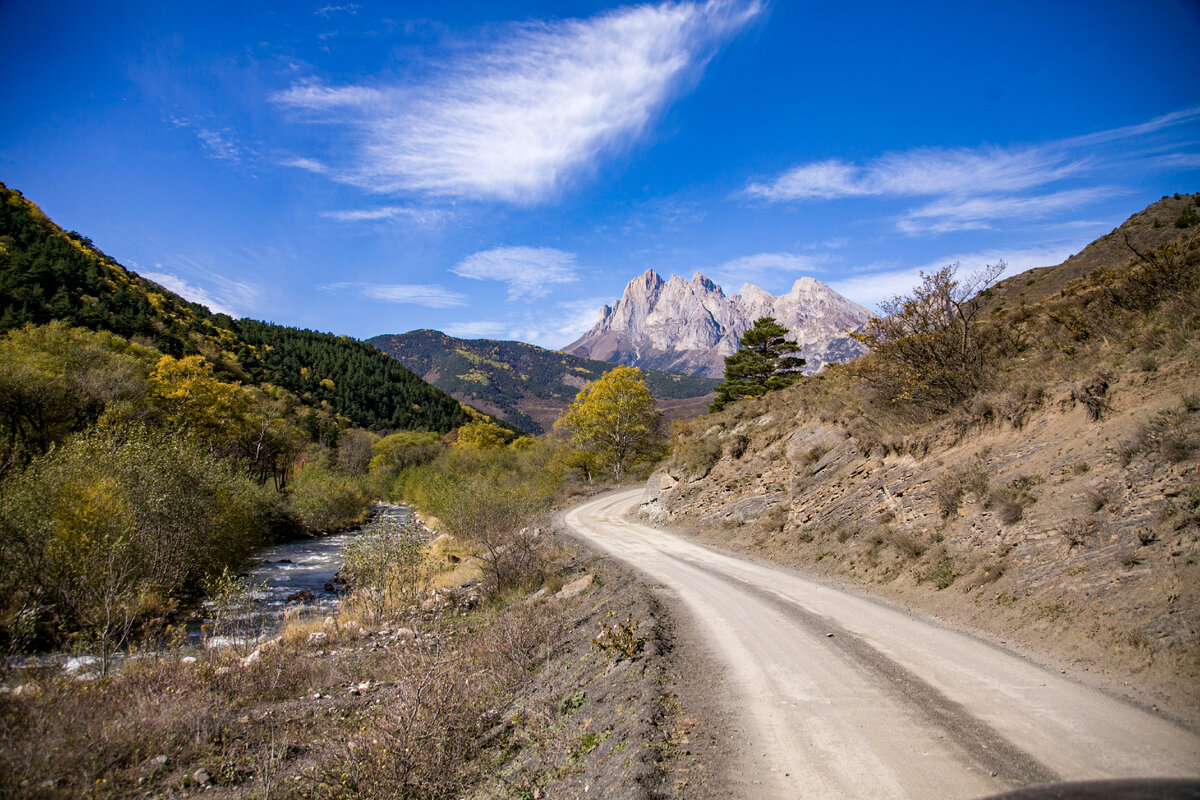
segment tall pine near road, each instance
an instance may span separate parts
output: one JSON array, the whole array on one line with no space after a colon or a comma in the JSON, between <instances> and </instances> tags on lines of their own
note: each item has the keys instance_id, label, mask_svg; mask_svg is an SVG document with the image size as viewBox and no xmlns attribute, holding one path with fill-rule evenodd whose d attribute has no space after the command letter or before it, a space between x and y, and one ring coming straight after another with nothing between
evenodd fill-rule
<instances>
[{"instance_id":1,"label":"tall pine near road","mask_svg":"<svg viewBox=\"0 0 1200 800\"><path fill-rule=\"evenodd\" d=\"M786 339L787 329L771 317L761 317L742 335L738 352L725 358L724 380L717 388L717 395L708 409L715 412L736 401L752 397L756 397L791 384L800 376L800 369L805 363L805 359L789 355L800 350L796 343Z\"/></svg>"}]
</instances>

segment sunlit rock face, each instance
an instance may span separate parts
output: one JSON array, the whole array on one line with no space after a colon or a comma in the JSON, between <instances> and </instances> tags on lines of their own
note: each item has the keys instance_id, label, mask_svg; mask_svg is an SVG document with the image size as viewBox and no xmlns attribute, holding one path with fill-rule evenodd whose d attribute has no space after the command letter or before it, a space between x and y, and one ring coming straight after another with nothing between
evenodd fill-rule
<instances>
[{"instance_id":1,"label":"sunlit rock face","mask_svg":"<svg viewBox=\"0 0 1200 800\"><path fill-rule=\"evenodd\" d=\"M847 332L859 328L869 318L869 312L811 277L799 278L788 293L776 296L747 283L739 293L728 296L712 281L698 272L689 282L676 275L665 281L652 269L631 280L617 304L602 307L597 325L563 350L569 354L645 368L722 378L725 357L734 353L744 332L760 317L773 317L790 330L789 337L800 345L808 373L816 372L827 363L848 361L865 351Z\"/></svg>"}]
</instances>

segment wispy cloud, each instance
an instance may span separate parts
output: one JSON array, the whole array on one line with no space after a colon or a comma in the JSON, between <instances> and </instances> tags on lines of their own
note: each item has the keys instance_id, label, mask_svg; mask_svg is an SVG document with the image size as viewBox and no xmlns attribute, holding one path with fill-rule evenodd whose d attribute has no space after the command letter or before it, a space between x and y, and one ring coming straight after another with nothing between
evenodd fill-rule
<instances>
[{"instance_id":1,"label":"wispy cloud","mask_svg":"<svg viewBox=\"0 0 1200 800\"><path fill-rule=\"evenodd\" d=\"M244 316L252 305L254 297L258 296L258 290L250 284L226 280L219 281L226 285L221 288L203 288L175 274L161 271L161 265L156 264L154 270L143 271L139 269L140 274L189 301L203 305L213 312L226 314L234 318Z\"/></svg>"},{"instance_id":2,"label":"wispy cloud","mask_svg":"<svg viewBox=\"0 0 1200 800\"><path fill-rule=\"evenodd\" d=\"M418 192L436 196L537 203L557 191L571 176L596 165L601 155L628 146L688 79L696 75L716 46L761 11L759 0L711 0L701 3L665 3L620 9L586 19L509 26L498 40L482 46L444 67L437 77L418 87L329 86L317 80L295 85L271 98L279 105L297 111L303 120L353 127L350 153L336 153L326 159L340 165L330 174L338 180L381 192Z\"/></svg>"},{"instance_id":3,"label":"wispy cloud","mask_svg":"<svg viewBox=\"0 0 1200 800\"><path fill-rule=\"evenodd\" d=\"M459 338L497 338L506 336L510 326L504 322L486 321L471 321L473 322L452 323L445 326L443 331L448 335Z\"/></svg>"},{"instance_id":4,"label":"wispy cloud","mask_svg":"<svg viewBox=\"0 0 1200 800\"><path fill-rule=\"evenodd\" d=\"M1168 114L1144 124L1123 127L1035 146L938 149L928 148L885 154L862 165L834 159L801 164L768 181L749 183L742 194L771 202L813 201L861 197L934 198L925 204L900 215L895 221L899 231L915 235L991 227L991 221L1042 218L1122 193L1120 186L1095 184L1097 173L1131 158L1130 141L1141 156L1185 164L1195 156L1183 150L1196 143L1179 139L1178 131L1200 116L1199 107ZM1086 179L1092 184L1084 188L1064 188L1063 182Z\"/></svg>"},{"instance_id":5,"label":"wispy cloud","mask_svg":"<svg viewBox=\"0 0 1200 800\"><path fill-rule=\"evenodd\" d=\"M777 284L781 278L786 278L789 283L798 277L823 272L829 256L820 253L802 254L783 252L771 252L754 254L732 259L703 271L727 291L738 291L746 284Z\"/></svg>"},{"instance_id":6,"label":"wispy cloud","mask_svg":"<svg viewBox=\"0 0 1200 800\"><path fill-rule=\"evenodd\" d=\"M437 284L374 284L347 282L323 285L319 288L326 291L338 291L351 290L359 292L363 297L384 302L400 304L410 304L439 309L468 306L468 299L466 295L449 290Z\"/></svg>"},{"instance_id":7,"label":"wispy cloud","mask_svg":"<svg viewBox=\"0 0 1200 800\"><path fill-rule=\"evenodd\" d=\"M981 229L989 227L989 221L997 219L1027 219L1040 218L1059 211L1077 209L1095 200L1119 194L1121 190L1110 187L1094 187L1085 189L1068 190L1026 197L1016 196L989 196L965 198L951 197L938 200L908 212L896 225L903 233L916 234L927 232L942 233L958 230Z\"/></svg>"},{"instance_id":8,"label":"wispy cloud","mask_svg":"<svg viewBox=\"0 0 1200 800\"><path fill-rule=\"evenodd\" d=\"M171 117L170 122L177 127L184 128L192 131L200 142L203 150L210 158L235 162L239 162L245 157L253 154L249 149L238 143L232 129L228 127L216 127L197 122L191 119L179 117Z\"/></svg>"},{"instance_id":9,"label":"wispy cloud","mask_svg":"<svg viewBox=\"0 0 1200 800\"><path fill-rule=\"evenodd\" d=\"M576 266L574 254L551 248L511 247L502 247L476 253L466 258L451 268L451 272L462 277L480 280L496 280L508 284L508 300L514 300L524 297L535 299L547 295L552 284L570 283L576 280Z\"/></svg>"},{"instance_id":10,"label":"wispy cloud","mask_svg":"<svg viewBox=\"0 0 1200 800\"><path fill-rule=\"evenodd\" d=\"M327 17L340 13L346 13L352 15L356 14L361 7L359 4L355 3L340 5L329 5L316 10L314 14L318 16Z\"/></svg>"},{"instance_id":11,"label":"wispy cloud","mask_svg":"<svg viewBox=\"0 0 1200 800\"><path fill-rule=\"evenodd\" d=\"M837 160L832 160L799 166L786 172L770 184L752 183L745 190L750 195L776 201L865 196L923 196L974 192L985 186L991 191L1014 191L1043 185L1079 171L1086 162L1036 148L1017 150L987 148L978 150L952 149L922 149L901 153L887 154L862 167Z\"/></svg>"},{"instance_id":12,"label":"wispy cloud","mask_svg":"<svg viewBox=\"0 0 1200 800\"><path fill-rule=\"evenodd\" d=\"M1082 242L1012 251L990 250L947 255L922 265L907 267L888 267L868 270L839 279L828 281L828 285L837 292L869 309L876 310L881 302L910 293L920 282L922 272L931 273L952 264L959 264L959 275L968 275L986 266L1003 262L1007 265L1003 277L1014 275L1032 268L1059 264L1081 248Z\"/></svg>"},{"instance_id":13,"label":"wispy cloud","mask_svg":"<svg viewBox=\"0 0 1200 800\"><path fill-rule=\"evenodd\" d=\"M282 165L306 170L318 174L328 174L329 168L321 162L314 159L306 158L294 158L282 162Z\"/></svg>"},{"instance_id":14,"label":"wispy cloud","mask_svg":"<svg viewBox=\"0 0 1200 800\"><path fill-rule=\"evenodd\" d=\"M380 208L370 209L331 211L321 212L321 216L340 222L384 221L405 219L421 225L439 223L445 216L444 212L434 209L422 209L404 206L385 206Z\"/></svg>"},{"instance_id":15,"label":"wispy cloud","mask_svg":"<svg viewBox=\"0 0 1200 800\"><path fill-rule=\"evenodd\" d=\"M539 305L526 307L506 320L474 321L451 323L444 326L444 331L450 335L464 338L487 338L522 341L552 349L557 349L576 339L597 322L599 309L612 298L592 297L557 303L551 306Z\"/></svg>"}]
</instances>

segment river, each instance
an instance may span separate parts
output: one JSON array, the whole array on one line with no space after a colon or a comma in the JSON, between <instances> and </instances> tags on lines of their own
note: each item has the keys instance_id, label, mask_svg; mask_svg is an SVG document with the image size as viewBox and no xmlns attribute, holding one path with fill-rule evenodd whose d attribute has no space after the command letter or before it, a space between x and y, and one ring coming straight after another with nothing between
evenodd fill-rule
<instances>
[{"instance_id":1,"label":"river","mask_svg":"<svg viewBox=\"0 0 1200 800\"><path fill-rule=\"evenodd\" d=\"M204 635L213 628L215 608L210 601L203 608L203 622L192 626L195 635L201 636L208 647L239 643L257 637L272 635L281 628L288 613L324 614L333 611L338 603L338 592L332 581L341 567L343 548L361 529L315 538L297 539L262 549L251 558L251 566L242 577L251 588L245 602L232 610L233 624L216 635ZM402 505L376 504L372 512L373 519L390 518L407 523L413 518L410 510Z\"/></svg>"},{"instance_id":2,"label":"river","mask_svg":"<svg viewBox=\"0 0 1200 800\"><path fill-rule=\"evenodd\" d=\"M346 543L361 532L361 528L349 532L321 537L296 539L261 549L251 557L248 568L240 577L252 590L221 609L210 599L197 606L186 625L191 642L185 646L184 652L242 644L274 635L282 628L288 614L323 615L332 612L338 604L338 593L332 582L342 565L342 552ZM66 672L81 677L96 674L100 667L99 656L56 653L45 655L10 656L6 662L9 669L40 669L60 667ZM403 506L379 503L372 509L372 519L391 518L408 524L413 518L411 511ZM124 656L116 655L113 660L118 667ZM142 651L141 656L155 656L155 651Z\"/></svg>"}]
</instances>

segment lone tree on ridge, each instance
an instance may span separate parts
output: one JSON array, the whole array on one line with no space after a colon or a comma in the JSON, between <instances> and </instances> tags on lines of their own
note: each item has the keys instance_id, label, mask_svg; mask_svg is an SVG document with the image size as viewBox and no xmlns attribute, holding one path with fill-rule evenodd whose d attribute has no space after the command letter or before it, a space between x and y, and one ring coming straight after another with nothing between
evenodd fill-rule
<instances>
[{"instance_id":1,"label":"lone tree on ridge","mask_svg":"<svg viewBox=\"0 0 1200 800\"><path fill-rule=\"evenodd\" d=\"M724 380L717 388L717 395L708 409L714 412L720 410L730 403L750 397L756 397L791 384L800 376L800 368L806 363L805 359L789 355L800 350L799 345L785 338L789 330L770 317L760 317L741 337L739 349L735 354L726 357Z\"/></svg>"}]
</instances>

